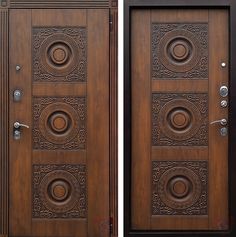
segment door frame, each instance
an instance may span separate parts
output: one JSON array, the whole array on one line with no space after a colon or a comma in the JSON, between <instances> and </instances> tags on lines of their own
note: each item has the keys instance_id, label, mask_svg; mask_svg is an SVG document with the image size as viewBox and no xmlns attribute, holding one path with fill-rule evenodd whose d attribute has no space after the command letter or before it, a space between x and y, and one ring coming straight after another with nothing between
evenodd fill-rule
<instances>
[{"instance_id":1,"label":"door frame","mask_svg":"<svg viewBox=\"0 0 236 237\"><path fill-rule=\"evenodd\" d=\"M9 96L11 96L9 89L9 11L12 9L35 9L39 8L48 9L102 9L109 9L109 22L107 22L110 34L109 35L109 184L109 198L110 219L104 228L109 228L110 237L118 237L118 157L117 153L118 149L118 125L117 114L118 108L117 99L118 53L118 0L104 0L88 2L79 1L69 1L59 2L55 0L35 1L27 0L22 2L17 0L0 0L0 102L0 183L0 237L8 237L9 221L9 216L8 212L9 206L9 165L8 161L9 153L9 138L12 134L8 134L9 109Z\"/></svg>"},{"instance_id":2,"label":"door frame","mask_svg":"<svg viewBox=\"0 0 236 237\"><path fill-rule=\"evenodd\" d=\"M236 126L234 126L233 121L236 120L236 29L236 0L175 0L124 0L124 80L124 237L137 237L135 236L143 237L154 236L177 237L186 236L184 237L198 236L207 237L211 236L218 237L232 237L236 235L236 155ZM228 149L229 153L228 157L229 167L229 203L230 227L229 231L167 231L140 230L142 231L132 230L131 223L131 143L132 139L131 130L132 125L131 116L131 51L131 11L134 9L147 9L149 8L155 9L153 8L161 9L172 8L176 9L180 8L193 9L228 9L229 13L229 31L230 35L229 50L230 57L229 68L230 71L229 82L229 145Z\"/></svg>"}]
</instances>

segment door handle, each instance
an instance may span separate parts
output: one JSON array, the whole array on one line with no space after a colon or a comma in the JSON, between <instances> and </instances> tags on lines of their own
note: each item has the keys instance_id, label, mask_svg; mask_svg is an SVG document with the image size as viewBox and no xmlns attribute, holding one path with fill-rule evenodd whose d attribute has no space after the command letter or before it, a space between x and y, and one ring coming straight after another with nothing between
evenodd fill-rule
<instances>
[{"instance_id":1,"label":"door handle","mask_svg":"<svg viewBox=\"0 0 236 237\"><path fill-rule=\"evenodd\" d=\"M15 123L14 121L13 128L14 126L13 131L13 135L15 140L17 140L21 139L21 133L20 129L21 127L28 128L29 128L29 126L25 124L19 123L21 122L16 121Z\"/></svg>"},{"instance_id":2,"label":"door handle","mask_svg":"<svg viewBox=\"0 0 236 237\"><path fill-rule=\"evenodd\" d=\"M14 128L17 129L19 129L21 127L29 128L29 126L25 124L21 124L20 122L16 121L14 124Z\"/></svg>"},{"instance_id":3,"label":"door handle","mask_svg":"<svg viewBox=\"0 0 236 237\"><path fill-rule=\"evenodd\" d=\"M213 121L209 124L214 124L218 123L222 125L223 126L227 125L227 119L223 118L223 119Z\"/></svg>"}]
</instances>

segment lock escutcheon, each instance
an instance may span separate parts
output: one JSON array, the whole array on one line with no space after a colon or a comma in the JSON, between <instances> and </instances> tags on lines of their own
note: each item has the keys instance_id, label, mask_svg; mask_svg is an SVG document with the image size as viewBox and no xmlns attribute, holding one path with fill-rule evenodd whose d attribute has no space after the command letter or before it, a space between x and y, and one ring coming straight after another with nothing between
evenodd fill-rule
<instances>
[{"instance_id":1,"label":"lock escutcheon","mask_svg":"<svg viewBox=\"0 0 236 237\"><path fill-rule=\"evenodd\" d=\"M220 89L220 96L223 97L227 97L228 95L228 87L226 86L221 86Z\"/></svg>"},{"instance_id":2,"label":"lock escutcheon","mask_svg":"<svg viewBox=\"0 0 236 237\"><path fill-rule=\"evenodd\" d=\"M227 136L228 134L228 128L226 127L222 127L220 130L221 137L222 136Z\"/></svg>"},{"instance_id":3,"label":"lock escutcheon","mask_svg":"<svg viewBox=\"0 0 236 237\"><path fill-rule=\"evenodd\" d=\"M13 133L14 139L15 140L20 140L21 136L21 132L18 130L14 130L14 135Z\"/></svg>"}]
</instances>

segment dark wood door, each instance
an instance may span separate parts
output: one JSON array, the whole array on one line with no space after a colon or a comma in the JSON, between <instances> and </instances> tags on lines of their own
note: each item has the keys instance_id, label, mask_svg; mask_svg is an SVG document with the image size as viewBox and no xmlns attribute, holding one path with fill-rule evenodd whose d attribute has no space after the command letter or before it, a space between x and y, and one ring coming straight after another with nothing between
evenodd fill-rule
<instances>
[{"instance_id":1,"label":"dark wood door","mask_svg":"<svg viewBox=\"0 0 236 237\"><path fill-rule=\"evenodd\" d=\"M9 16L9 89L10 93L9 124L9 236L35 236L106 237L110 236L110 222L109 153L109 9L80 9L74 10L66 9L38 9L17 10L11 9ZM24 125L19 126L16 122Z\"/></svg>"},{"instance_id":2,"label":"dark wood door","mask_svg":"<svg viewBox=\"0 0 236 237\"><path fill-rule=\"evenodd\" d=\"M228 99L227 93L220 95L220 87L224 91L228 85L229 76L228 69L229 62L228 47L228 10L207 10L168 9L152 10L139 9L131 11L131 86L132 90L131 99L132 127L131 174L131 229L136 230L227 230L229 226L228 189L228 140L227 129L228 111L227 107Z\"/></svg>"}]
</instances>

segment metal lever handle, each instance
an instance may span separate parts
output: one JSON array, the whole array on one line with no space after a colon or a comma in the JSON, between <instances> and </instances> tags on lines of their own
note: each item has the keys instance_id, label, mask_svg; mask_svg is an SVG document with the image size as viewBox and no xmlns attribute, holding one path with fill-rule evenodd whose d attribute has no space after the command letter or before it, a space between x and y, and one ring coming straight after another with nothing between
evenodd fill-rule
<instances>
[{"instance_id":1,"label":"metal lever handle","mask_svg":"<svg viewBox=\"0 0 236 237\"><path fill-rule=\"evenodd\" d=\"M219 123L223 126L227 125L227 119L223 119L225 118L222 119L213 121L209 124L214 124Z\"/></svg>"},{"instance_id":2,"label":"metal lever handle","mask_svg":"<svg viewBox=\"0 0 236 237\"><path fill-rule=\"evenodd\" d=\"M14 128L19 129L21 127L29 128L29 126L24 124L19 123L21 122L16 121L14 124Z\"/></svg>"}]
</instances>

